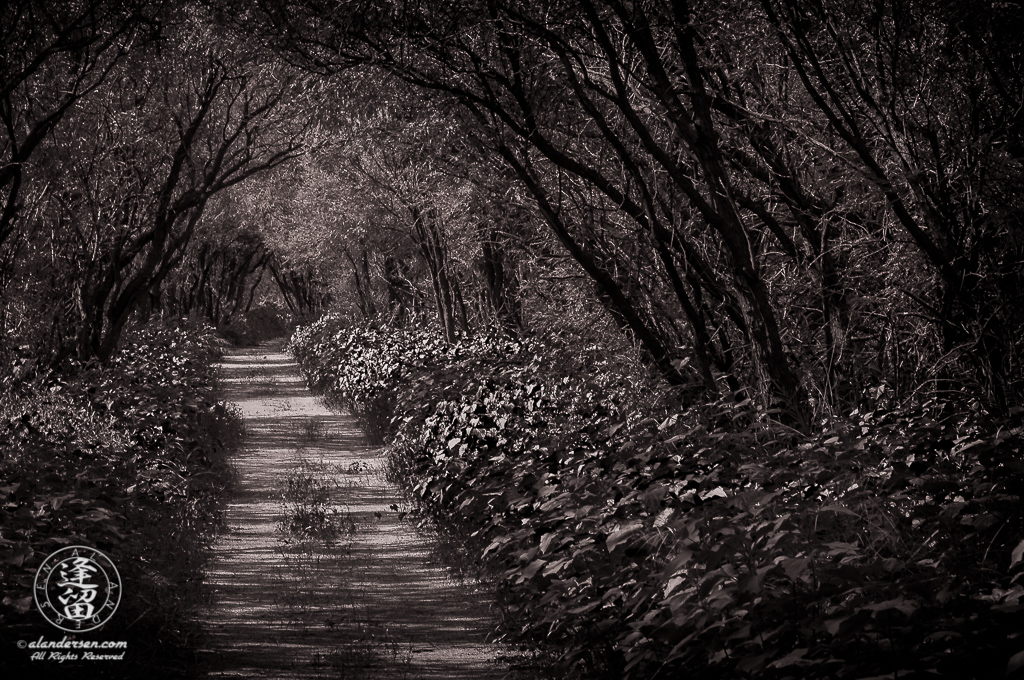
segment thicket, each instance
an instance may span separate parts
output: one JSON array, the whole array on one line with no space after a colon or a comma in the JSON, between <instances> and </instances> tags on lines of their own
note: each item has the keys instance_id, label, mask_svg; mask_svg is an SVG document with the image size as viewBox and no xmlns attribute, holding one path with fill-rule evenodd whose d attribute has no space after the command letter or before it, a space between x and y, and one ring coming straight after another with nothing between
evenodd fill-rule
<instances>
[{"instance_id":1,"label":"thicket","mask_svg":"<svg viewBox=\"0 0 1024 680\"><path fill-rule=\"evenodd\" d=\"M119 352L106 364L69 360L55 371L16 348L10 350L14 370L0 379L0 579L4 594L0 622L11 648L0 654L0 663L10 678L90 671L90 677L194 677L198 628L194 618L201 596L203 552L219 524L221 497L231 481L226 456L242 437L240 419L219 401L214 366L218 348L211 334L198 328L150 326L130 332ZM124 661L69 670L71 664L29 662L28 650L13 650L13 640L52 637L57 631L41 620L33 600L33 579L44 557L62 547L78 544L96 547L111 558L123 579L123 598L115 615L102 629L103 639L130 641Z\"/></svg>"},{"instance_id":2,"label":"thicket","mask_svg":"<svg viewBox=\"0 0 1024 680\"><path fill-rule=\"evenodd\" d=\"M324 107L325 117L343 130L282 186L281 230L318 262L333 257L338 306L355 319L433 311L450 342L461 332L496 325L520 333L574 312L561 293L568 287L597 305L667 383L689 387L708 402L741 389L766 408L782 408L781 419L808 432L821 416L841 416L856 407L864 391L884 386L904 402L951 397L963 390L1002 415L1021 403L1024 297L1021 180L1024 176L1022 8L1010 2L748 0L667 2L450 0L397 5L371 0L330 10L304 0L251 12L224 0L225 12L309 73L330 74L345 95ZM346 209L324 211L325 199Z\"/></svg>"},{"instance_id":3,"label":"thicket","mask_svg":"<svg viewBox=\"0 0 1024 680\"><path fill-rule=\"evenodd\" d=\"M1019 675L1024 662L1021 607L1024 522L1020 512L1024 478L1018 408L1013 422L992 417L968 396L962 404L897 404L884 388L865 395L862 405L804 435L738 394L681 409L672 393L594 348L573 352L546 342L479 339L443 345L439 331L397 331L384 327L347 327L338 319L324 319L297 332L291 346L313 385L344 404L394 414L387 453L391 474L440 528L463 542L466 554L495 585L506 635L558 650L563 669L580 677L811 678L919 677L989 678Z\"/></svg>"},{"instance_id":4,"label":"thicket","mask_svg":"<svg viewBox=\"0 0 1024 680\"><path fill-rule=\"evenodd\" d=\"M294 158L307 149L309 117L301 114L304 87L281 61L216 29L199 3L99 0L67 3L21 0L0 6L0 153L0 324L5 334L54 367L68 357L106 360L117 350L124 332L153 317L196 317L223 328L248 312L265 297L271 267L283 286L301 277L267 251L252 221L238 218L239 185Z\"/></svg>"},{"instance_id":5,"label":"thicket","mask_svg":"<svg viewBox=\"0 0 1024 680\"><path fill-rule=\"evenodd\" d=\"M290 319L309 319L329 308L341 315L300 332L294 344L314 383L390 444L394 471L443 525L471 537L484 567L500 575L511 630L560 644L581 673L871 675L911 662L920 674L1012 666L1019 567L1019 422L1024 383L1024 112L1024 15L1017 3L915 0L507 1L289 3L20 0L0 5L0 334L9 341L0 359L43 387L20 394L75 432L90 433L88 384L120 369L117 386L138 368L111 364L126 334L153 317L203 317L236 340L259 340L286 307ZM409 329L434 316L439 331Z\"/></svg>"},{"instance_id":6,"label":"thicket","mask_svg":"<svg viewBox=\"0 0 1024 680\"><path fill-rule=\"evenodd\" d=\"M451 344L436 328L427 327L393 328L386 325L349 325L342 315L327 315L315 322L297 329L289 342L289 348L298 360L309 385L335 406L351 411L374 442L381 443L393 432L392 422L398 400L403 397L397 386L407 384L423 371L435 369L470 357L490 357L493 361L504 355L515 356L533 344L492 334L471 339L465 336Z\"/></svg>"}]
</instances>

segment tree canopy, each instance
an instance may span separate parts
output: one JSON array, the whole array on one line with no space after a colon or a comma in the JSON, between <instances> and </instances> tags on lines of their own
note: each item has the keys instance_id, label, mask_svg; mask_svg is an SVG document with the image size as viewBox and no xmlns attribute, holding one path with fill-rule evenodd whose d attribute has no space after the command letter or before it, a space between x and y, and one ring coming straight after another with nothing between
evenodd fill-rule
<instances>
[{"instance_id":1,"label":"tree canopy","mask_svg":"<svg viewBox=\"0 0 1024 680\"><path fill-rule=\"evenodd\" d=\"M125 325L154 313L203 314L221 324L250 308L258 287L300 318L334 305L354 318L435 318L449 339L494 325L514 334L533 334L574 318L580 334L601 327L610 352L632 346L658 376L695 398L745 390L798 428L847 407L882 385L903 400L968 391L999 412L1019 402L1021 387L1021 69L1020 12L1006 3L939 4L926 1L739 0L735 2L505 2L339 3L328 10L315 2L206 3L171 9L159 3L80 2L54 7L26 0L5 9L3 212L0 227L7 330L24 336L46 324L50 355L108 356Z\"/></svg>"}]
</instances>

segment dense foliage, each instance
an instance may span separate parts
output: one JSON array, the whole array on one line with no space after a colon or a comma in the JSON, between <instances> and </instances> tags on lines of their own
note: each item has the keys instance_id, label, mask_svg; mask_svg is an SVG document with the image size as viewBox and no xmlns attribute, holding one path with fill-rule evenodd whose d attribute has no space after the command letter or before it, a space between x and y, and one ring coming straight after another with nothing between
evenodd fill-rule
<instances>
[{"instance_id":1,"label":"dense foliage","mask_svg":"<svg viewBox=\"0 0 1024 680\"><path fill-rule=\"evenodd\" d=\"M340 139L301 175L316 186L278 212L291 233L323 235L311 242L337 244L336 280L348 293L344 309L354 318L400 313L407 298L432 305L449 341L452 327L475 330L493 324L532 332L576 312L563 286L596 303L595 324L609 318L667 383L699 389L709 401L740 389L765 408L779 408L788 423L808 432L820 415L841 416L857 406L863 391L884 385L902 401L966 391L1004 417L1022 398L1024 299L1021 181L1024 176L1022 11L1019 3L913 0L850 2L839 0L688 0L679 2L448 0L398 4L368 0L327 10L318 2L297 0L232 14L309 72L329 73L346 88L345 106L330 102ZM323 207L337 196L346 205L342 215Z\"/></svg>"},{"instance_id":2,"label":"dense foliage","mask_svg":"<svg viewBox=\"0 0 1024 680\"><path fill-rule=\"evenodd\" d=\"M787 423L809 432L818 418L848 413L866 390L884 388L903 402L967 391L987 409L1006 415L1024 395L1024 238L1020 186L1024 177L1023 15L1019 3L915 0L749 0L664 2L455 0L394 3L363 0L329 8L318 2L199 2L18 0L0 12L0 119L0 326L50 361L109 356L125 329L154 314L204 317L225 327L268 300L307 320L329 307L354 321L434 315L448 342L486 327L531 334L565 322L603 330L600 344L637 346L639 356L669 384L688 386L709 401L741 389L763 408L781 408Z\"/></svg>"},{"instance_id":3,"label":"dense foliage","mask_svg":"<svg viewBox=\"0 0 1024 680\"><path fill-rule=\"evenodd\" d=\"M397 399L402 397L401 387L424 370L447 365L467 357L489 356L493 358L525 351L531 344L498 336L465 339L449 344L438 329L429 327L398 329L382 326L364 325L349 327L341 316L328 315L311 324L298 328L289 343L290 350L297 358L311 388L324 395L336 405L353 412L359 419L364 430L376 441L382 441L392 429L392 421Z\"/></svg>"},{"instance_id":4,"label":"dense foliage","mask_svg":"<svg viewBox=\"0 0 1024 680\"><path fill-rule=\"evenodd\" d=\"M595 352L574 355L539 343L457 344L441 352L385 328L346 328L323 320L298 332L292 343L316 386L354 406L387 392L395 409L396 434L388 449L391 474L444 530L464 539L467 555L496 580L506 634L559 648L563 663L586 677L876 677L1000 677L1021 667L1024 523L1019 511L1024 485L1021 426L993 420L971 402L944 413L931 404L899 409L882 389L865 396L863 406L805 436L780 423L746 399L729 398L681 410L641 381ZM359 375L373 365L373 387L362 390Z\"/></svg>"},{"instance_id":5,"label":"dense foliage","mask_svg":"<svg viewBox=\"0 0 1024 680\"><path fill-rule=\"evenodd\" d=\"M216 29L198 3L103 0L64 3L47 0L21 0L0 6L0 128L0 321L4 333L56 366L66 357L107 359L116 351L124 331L158 311L203 315L218 324L247 304L266 262L247 247L260 245L231 238L246 225L227 224L222 197L235 186L297 156L305 147L309 120L296 113L302 106L304 84L279 60ZM219 299L207 300L211 288Z\"/></svg>"},{"instance_id":6,"label":"dense foliage","mask_svg":"<svg viewBox=\"0 0 1024 680\"><path fill-rule=\"evenodd\" d=\"M103 629L104 638L131 640L125 659L112 670L127 676L187 677L194 672L188 646L197 633L193 618L198 601L204 548L218 524L220 498L230 481L225 456L240 441L240 421L219 401L212 362L217 354L212 336L196 329L147 327L132 333L108 365L69 363L58 372L39 370L26 358L17 359L14 375L3 378L0 402L0 574L4 595L0 616L7 641L56 632L41 621L33 603L33 578L45 556L66 545L96 546L113 560L124 581L123 599L117 613ZM1 658L20 677L19 662L29 664L28 654L6 649ZM33 674L67 667L32 665Z\"/></svg>"},{"instance_id":7,"label":"dense foliage","mask_svg":"<svg viewBox=\"0 0 1024 680\"><path fill-rule=\"evenodd\" d=\"M292 344L313 386L358 415L371 437L389 442L392 473L497 578L510 632L558 646L579 673L737 677L999 674L1023 666L1017 607L1021 591L1020 420L1024 386L1024 5L996 0L675 0L422 0L418 2L16 0L0 4L0 360L0 411L3 613L16 626L28 606L25 575L49 547L76 536L122 552L146 588L139 621L172 620L174 590L159 577L176 559L146 537L204 523L216 487L218 448L202 433L230 421L212 402L204 352L189 340L135 333L152 318L205 318L237 341L257 341L329 309L337 314L299 331Z\"/></svg>"}]
</instances>

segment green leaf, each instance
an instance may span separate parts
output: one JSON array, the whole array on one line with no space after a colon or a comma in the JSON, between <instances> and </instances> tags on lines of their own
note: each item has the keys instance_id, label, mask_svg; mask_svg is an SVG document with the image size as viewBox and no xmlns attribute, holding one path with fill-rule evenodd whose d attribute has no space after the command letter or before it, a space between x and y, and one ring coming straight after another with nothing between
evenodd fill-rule
<instances>
[{"instance_id":1,"label":"green leaf","mask_svg":"<svg viewBox=\"0 0 1024 680\"><path fill-rule=\"evenodd\" d=\"M864 606L863 610L871 611L876 614L880 612L887 611L897 610L908 616L912 615L917 609L917 605L903 598L895 598L886 601Z\"/></svg>"},{"instance_id":2,"label":"green leaf","mask_svg":"<svg viewBox=\"0 0 1024 680\"><path fill-rule=\"evenodd\" d=\"M549 563L542 573L543 575L548 576L555 574L559 572L572 561L572 557L566 557Z\"/></svg>"},{"instance_id":3,"label":"green leaf","mask_svg":"<svg viewBox=\"0 0 1024 680\"><path fill-rule=\"evenodd\" d=\"M26 613L30 609L33 597L30 595L19 598L14 598L7 596L3 598L3 604L12 607L18 612L22 614Z\"/></svg>"},{"instance_id":4,"label":"green leaf","mask_svg":"<svg viewBox=\"0 0 1024 680\"><path fill-rule=\"evenodd\" d=\"M540 544L540 550L542 554L547 553L549 550L554 540L558 538L558 535L553 532L545 534L541 539Z\"/></svg>"},{"instance_id":5,"label":"green leaf","mask_svg":"<svg viewBox=\"0 0 1024 680\"><path fill-rule=\"evenodd\" d=\"M700 493L699 496L701 500L706 501L711 498L718 497L725 498L729 496L724 489L720 486L719 486L711 490L705 491Z\"/></svg>"},{"instance_id":6,"label":"green leaf","mask_svg":"<svg viewBox=\"0 0 1024 680\"><path fill-rule=\"evenodd\" d=\"M827 620L825 624L826 629L830 634L834 636L838 635L842 627L842 624L849 620L850 616Z\"/></svg>"},{"instance_id":7,"label":"green leaf","mask_svg":"<svg viewBox=\"0 0 1024 680\"><path fill-rule=\"evenodd\" d=\"M855 517L859 517L857 513L844 506L836 504L821 507L821 512L832 512Z\"/></svg>"},{"instance_id":8,"label":"green leaf","mask_svg":"<svg viewBox=\"0 0 1024 680\"><path fill-rule=\"evenodd\" d=\"M539 570L546 564L546 561L541 559L537 559L532 562L523 570L522 574L523 580L528 580L534 577Z\"/></svg>"}]
</instances>

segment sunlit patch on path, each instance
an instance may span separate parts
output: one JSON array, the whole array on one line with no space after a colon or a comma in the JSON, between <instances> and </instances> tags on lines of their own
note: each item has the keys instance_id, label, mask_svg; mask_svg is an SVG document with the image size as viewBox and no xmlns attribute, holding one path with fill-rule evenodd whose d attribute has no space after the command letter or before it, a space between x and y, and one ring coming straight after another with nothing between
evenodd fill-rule
<instances>
[{"instance_id":1,"label":"sunlit patch on path","mask_svg":"<svg viewBox=\"0 0 1024 680\"><path fill-rule=\"evenodd\" d=\"M209 636L201 657L204 669L211 677L318 678L503 678L506 670L492 660L500 650L485 641L490 623L485 597L449 581L429 557L429 546L393 509L400 497L380 479L376 451L366 446L353 418L329 411L308 393L288 355L247 350L226 357L222 366L229 397L240 409L248 432L247 447L234 458L237 488L226 509L226 531L215 544L207 576L213 602L206 616ZM331 495L325 502L308 501L322 491Z\"/></svg>"}]
</instances>

